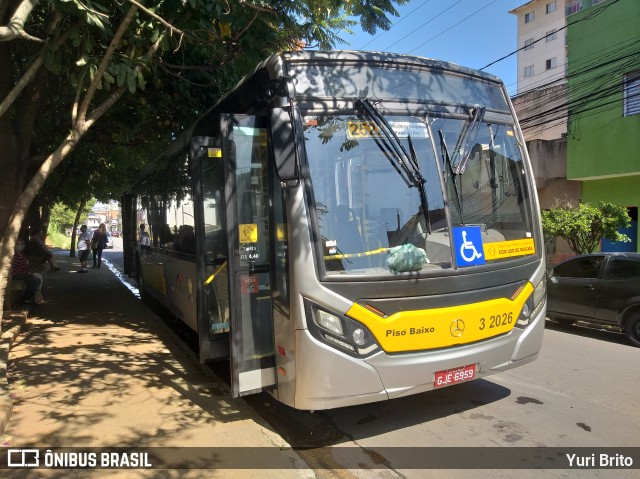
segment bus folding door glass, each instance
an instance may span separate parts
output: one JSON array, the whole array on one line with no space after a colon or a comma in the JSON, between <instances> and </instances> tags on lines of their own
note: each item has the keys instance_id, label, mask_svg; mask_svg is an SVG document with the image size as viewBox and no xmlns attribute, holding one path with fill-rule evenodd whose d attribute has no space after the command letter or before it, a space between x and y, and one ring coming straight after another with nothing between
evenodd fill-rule
<instances>
[{"instance_id":1,"label":"bus folding door glass","mask_svg":"<svg viewBox=\"0 0 640 479\"><path fill-rule=\"evenodd\" d=\"M204 231L205 279L204 291L208 299L207 313L208 317L209 333L214 334L229 331L229 296L227 259L228 249L224 202L224 170L220 148L208 147L206 157L201 158L202 178L202 191Z\"/></svg>"},{"instance_id":2,"label":"bus folding door glass","mask_svg":"<svg viewBox=\"0 0 640 479\"><path fill-rule=\"evenodd\" d=\"M281 188L279 179L273 174L274 206L275 238L274 239L275 257L274 272L274 301L288 318L289 313L289 284L288 241L288 228L286 216L286 209L284 196Z\"/></svg>"},{"instance_id":3,"label":"bus folding door glass","mask_svg":"<svg viewBox=\"0 0 640 479\"><path fill-rule=\"evenodd\" d=\"M235 288L236 292L236 311L241 320L241 361L246 362L239 370L255 370L265 358L270 358L268 366L272 366L273 346L273 330L272 321L268 226L269 214L268 149L266 123L264 118L250 117L238 118L238 124L234 125L232 130L231 153L235 161L235 184L236 198L235 213L237 221L238 242L235 246L236 262ZM246 385L240 384L241 390L246 390ZM262 387L264 383L255 387Z\"/></svg>"}]
</instances>

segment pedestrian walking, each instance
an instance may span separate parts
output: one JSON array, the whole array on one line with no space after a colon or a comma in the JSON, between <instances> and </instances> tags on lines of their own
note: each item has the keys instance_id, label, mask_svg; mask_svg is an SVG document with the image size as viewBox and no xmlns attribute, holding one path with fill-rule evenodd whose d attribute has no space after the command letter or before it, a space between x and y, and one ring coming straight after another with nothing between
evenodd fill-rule
<instances>
[{"instance_id":1,"label":"pedestrian walking","mask_svg":"<svg viewBox=\"0 0 640 479\"><path fill-rule=\"evenodd\" d=\"M80 229L81 233L78 238L77 247L81 264L81 268L77 273L87 273L88 271L87 262L91 245L92 235L87 229L87 225L82 225Z\"/></svg>"},{"instance_id":2,"label":"pedestrian walking","mask_svg":"<svg viewBox=\"0 0 640 479\"><path fill-rule=\"evenodd\" d=\"M102 255L103 251L107 244L108 237L107 236L106 227L104 223L101 223L98 228L94 233L92 238L91 245L93 264L92 268L100 268L102 259Z\"/></svg>"}]
</instances>

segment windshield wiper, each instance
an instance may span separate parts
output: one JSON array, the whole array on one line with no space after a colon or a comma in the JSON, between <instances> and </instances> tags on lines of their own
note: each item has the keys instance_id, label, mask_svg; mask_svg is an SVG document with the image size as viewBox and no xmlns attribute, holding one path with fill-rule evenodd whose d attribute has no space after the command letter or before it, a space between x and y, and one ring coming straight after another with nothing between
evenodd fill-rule
<instances>
[{"instance_id":1,"label":"windshield wiper","mask_svg":"<svg viewBox=\"0 0 640 479\"><path fill-rule=\"evenodd\" d=\"M463 215L462 202L456 183L455 179L458 174L456 172L452 164L448 150L446 144L442 130L438 131L440 142L441 150L441 154L443 158L443 163L445 163L451 177L451 181L457 202L457 203L461 218L461 222L463 225L465 224Z\"/></svg>"},{"instance_id":2,"label":"windshield wiper","mask_svg":"<svg viewBox=\"0 0 640 479\"><path fill-rule=\"evenodd\" d=\"M458 152L463 151L463 157L457 162L452 162L455 164L454 169L456 174L459 175L463 174L466 168L466 165L471 155L471 149L468 148L470 143L474 144L479 131L480 123L484 116L486 108L482 107L479 107L472 110L470 122L466 124L457 141L454 151L454 155L458 154ZM465 147L461 150L463 142Z\"/></svg>"},{"instance_id":3,"label":"windshield wiper","mask_svg":"<svg viewBox=\"0 0 640 479\"><path fill-rule=\"evenodd\" d=\"M417 157L410 135L408 136L409 154L405 149L402 143L391 126L384 117L368 99L359 99L354 102L354 107L366 117L372 120L387 140L384 150L381 146L378 137L375 141L384 152L385 148L390 154L386 155L390 162L394 168L409 187L417 187L428 233L431 233L431 225L429 217L429 210L425 186L426 180L422 175Z\"/></svg>"}]
</instances>

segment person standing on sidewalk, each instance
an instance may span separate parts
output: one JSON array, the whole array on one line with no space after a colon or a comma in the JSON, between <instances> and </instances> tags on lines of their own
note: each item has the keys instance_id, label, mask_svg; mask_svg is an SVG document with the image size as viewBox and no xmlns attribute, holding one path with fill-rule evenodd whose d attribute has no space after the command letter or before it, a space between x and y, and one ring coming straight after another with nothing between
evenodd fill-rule
<instances>
[{"instance_id":1,"label":"person standing on sidewalk","mask_svg":"<svg viewBox=\"0 0 640 479\"><path fill-rule=\"evenodd\" d=\"M100 268L102 257L103 250L107 244L107 236L106 227L104 223L100 223L99 227L94 233L92 239L91 244L93 263L93 268Z\"/></svg>"},{"instance_id":2,"label":"person standing on sidewalk","mask_svg":"<svg viewBox=\"0 0 640 479\"><path fill-rule=\"evenodd\" d=\"M91 245L92 235L87 229L87 225L82 225L80 229L81 233L78 238L77 247L81 264L81 268L77 273L87 273L88 271L87 262Z\"/></svg>"}]
</instances>

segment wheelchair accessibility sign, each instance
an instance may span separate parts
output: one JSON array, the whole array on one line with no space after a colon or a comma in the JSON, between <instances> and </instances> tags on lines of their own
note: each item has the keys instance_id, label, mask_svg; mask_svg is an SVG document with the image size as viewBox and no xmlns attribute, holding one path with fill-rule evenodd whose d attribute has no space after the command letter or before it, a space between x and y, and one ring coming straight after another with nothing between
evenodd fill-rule
<instances>
[{"instance_id":1,"label":"wheelchair accessibility sign","mask_svg":"<svg viewBox=\"0 0 640 479\"><path fill-rule=\"evenodd\" d=\"M465 227L453 227L453 240L456 260L458 267L462 267L485 264L486 260L484 253L480 226L469 226Z\"/></svg>"}]
</instances>

